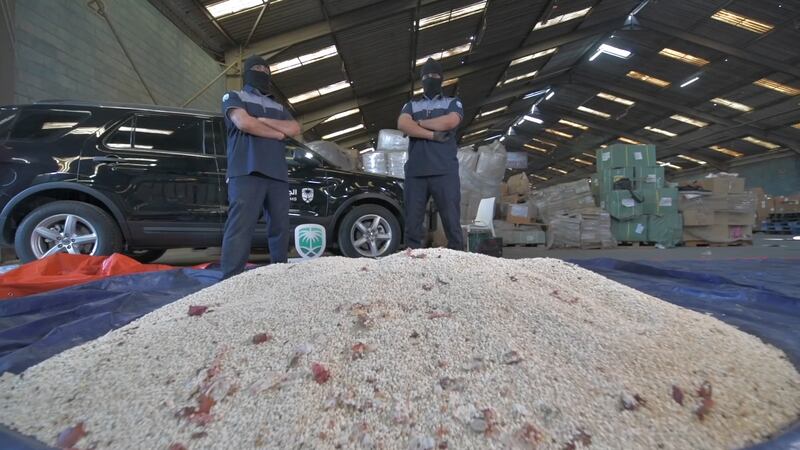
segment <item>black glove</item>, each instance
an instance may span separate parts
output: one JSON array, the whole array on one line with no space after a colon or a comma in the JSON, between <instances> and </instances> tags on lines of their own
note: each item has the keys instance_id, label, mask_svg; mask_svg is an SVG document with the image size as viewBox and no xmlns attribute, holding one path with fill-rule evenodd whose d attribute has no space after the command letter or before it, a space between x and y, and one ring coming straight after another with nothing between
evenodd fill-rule
<instances>
[{"instance_id":1,"label":"black glove","mask_svg":"<svg viewBox=\"0 0 800 450\"><path fill-rule=\"evenodd\" d=\"M452 132L450 131L434 131L433 135L432 140L438 142L448 142L452 136Z\"/></svg>"}]
</instances>

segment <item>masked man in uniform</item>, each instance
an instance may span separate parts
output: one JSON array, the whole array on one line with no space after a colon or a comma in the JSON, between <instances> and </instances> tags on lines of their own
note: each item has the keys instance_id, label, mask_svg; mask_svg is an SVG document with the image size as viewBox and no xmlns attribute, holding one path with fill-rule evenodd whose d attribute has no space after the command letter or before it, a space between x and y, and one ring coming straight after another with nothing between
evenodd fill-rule
<instances>
[{"instance_id":1,"label":"masked man in uniform","mask_svg":"<svg viewBox=\"0 0 800 450\"><path fill-rule=\"evenodd\" d=\"M260 56L251 56L244 62L243 71L244 88L240 91L228 91L222 98L222 109L227 131L227 175L229 207L224 233L221 264L224 278L228 278L242 272L249 257L253 235L259 218L263 210L268 232L268 245L272 263L283 263L287 261L289 225L289 201L288 168L285 157L284 138L300 134L301 128L284 106L274 100L270 95L270 73L268 63Z\"/></svg>"},{"instance_id":2,"label":"masked man in uniform","mask_svg":"<svg viewBox=\"0 0 800 450\"><path fill-rule=\"evenodd\" d=\"M398 119L398 129L410 137L408 160L405 167L404 198L406 217L405 223L406 243L409 248L422 248L426 235L423 224L427 200L432 196L439 212L450 249L463 250L463 239L460 224L460 183L458 169L456 131L463 117L463 106L458 98L444 96L442 90L443 73L440 63L428 58L421 70L421 79L424 95L405 104Z\"/></svg>"}]
</instances>

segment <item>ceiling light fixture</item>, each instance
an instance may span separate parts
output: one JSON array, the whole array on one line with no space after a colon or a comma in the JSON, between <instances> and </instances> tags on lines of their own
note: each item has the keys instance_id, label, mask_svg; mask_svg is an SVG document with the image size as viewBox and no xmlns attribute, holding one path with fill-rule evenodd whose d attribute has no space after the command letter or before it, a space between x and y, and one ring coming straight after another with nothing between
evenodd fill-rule
<instances>
[{"instance_id":1,"label":"ceiling light fixture","mask_svg":"<svg viewBox=\"0 0 800 450\"><path fill-rule=\"evenodd\" d=\"M360 112L359 108L356 108L352 109L335 114L326 119L322 122L320 123L327 123L341 118L350 116L356 114Z\"/></svg>"},{"instance_id":2,"label":"ceiling light fixture","mask_svg":"<svg viewBox=\"0 0 800 450\"><path fill-rule=\"evenodd\" d=\"M513 66L519 64L549 55L557 51L557 47L556 47L541 51L525 56L515 59L510 62L509 66Z\"/></svg>"},{"instance_id":3,"label":"ceiling light fixture","mask_svg":"<svg viewBox=\"0 0 800 450\"><path fill-rule=\"evenodd\" d=\"M708 162L704 161L694 158L693 157L681 154L678 154L677 157L693 162L700 165L706 165L707 163Z\"/></svg>"},{"instance_id":4,"label":"ceiling light fixture","mask_svg":"<svg viewBox=\"0 0 800 450\"><path fill-rule=\"evenodd\" d=\"M713 145L708 148L710 149L723 154L730 156L734 158L738 158L744 156L744 153L739 152L732 149L716 145Z\"/></svg>"},{"instance_id":5,"label":"ceiling light fixture","mask_svg":"<svg viewBox=\"0 0 800 450\"><path fill-rule=\"evenodd\" d=\"M554 97L555 93L555 91L551 91L545 98L546 101L549 100Z\"/></svg>"},{"instance_id":6,"label":"ceiling light fixture","mask_svg":"<svg viewBox=\"0 0 800 450\"><path fill-rule=\"evenodd\" d=\"M523 119L527 121L539 124L543 124L543 120L540 119L529 115L525 115L524 117L523 115Z\"/></svg>"},{"instance_id":7,"label":"ceiling light fixture","mask_svg":"<svg viewBox=\"0 0 800 450\"><path fill-rule=\"evenodd\" d=\"M672 49L668 48L663 48L659 53L660 55L680 61L696 66L701 67L710 63L708 60Z\"/></svg>"},{"instance_id":8,"label":"ceiling light fixture","mask_svg":"<svg viewBox=\"0 0 800 450\"><path fill-rule=\"evenodd\" d=\"M473 15L481 13L484 9L486 5L487 1L481 1L459 8L454 9L430 16L420 19L419 24L419 30L421 30L443 24Z\"/></svg>"},{"instance_id":9,"label":"ceiling light fixture","mask_svg":"<svg viewBox=\"0 0 800 450\"><path fill-rule=\"evenodd\" d=\"M694 83L700 79L700 76L694 76L686 81L682 84L679 86L682 88L684 88Z\"/></svg>"},{"instance_id":10,"label":"ceiling light fixture","mask_svg":"<svg viewBox=\"0 0 800 450\"><path fill-rule=\"evenodd\" d=\"M269 66L270 71L272 75L279 73L302 67L309 64L339 55L336 45L332 45L310 53L276 63Z\"/></svg>"},{"instance_id":11,"label":"ceiling light fixture","mask_svg":"<svg viewBox=\"0 0 800 450\"><path fill-rule=\"evenodd\" d=\"M415 66L419 66L424 64L428 59L435 59L439 61L446 59L450 57L469 52L472 46L471 42L462 45L428 55L420 58L416 60Z\"/></svg>"},{"instance_id":12,"label":"ceiling light fixture","mask_svg":"<svg viewBox=\"0 0 800 450\"><path fill-rule=\"evenodd\" d=\"M533 71L524 74L507 79L504 81L498 83L496 87L501 87L511 83L534 77L537 75L538 71Z\"/></svg>"},{"instance_id":13,"label":"ceiling light fixture","mask_svg":"<svg viewBox=\"0 0 800 450\"><path fill-rule=\"evenodd\" d=\"M350 83L346 81L343 81L336 83L317 89L292 97L288 99L289 103L295 104L315 98L337 91L350 87Z\"/></svg>"},{"instance_id":14,"label":"ceiling light fixture","mask_svg":"<svg viewBox=\"0 0 800 450\"><path fill-rule=\"evenodd\" d=\"M607 54L619 58L624 59L628 59L632 54L630 51L609 45L604 43L600 45L589 61L594 61L601 54Z\"/></svg>"}]
</instances>

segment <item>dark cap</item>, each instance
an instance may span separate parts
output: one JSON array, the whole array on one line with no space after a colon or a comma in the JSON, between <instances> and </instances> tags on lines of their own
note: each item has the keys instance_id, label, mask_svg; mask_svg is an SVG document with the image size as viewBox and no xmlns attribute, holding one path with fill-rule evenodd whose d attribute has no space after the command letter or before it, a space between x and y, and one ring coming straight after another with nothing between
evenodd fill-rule
<instances>
[{"instance_id":1,"label":"dark cap","mask_svg":"<svg viewBox=\"0 0 800 450\"><path fill-rule=\"evenodd\" d=\"M422 67L421 72L421 76L424 76L428 74L435 73L441 75L443 72L442 67L439 62L433 59L434 58L429 58Z\"/></svg>"}]
</instances>

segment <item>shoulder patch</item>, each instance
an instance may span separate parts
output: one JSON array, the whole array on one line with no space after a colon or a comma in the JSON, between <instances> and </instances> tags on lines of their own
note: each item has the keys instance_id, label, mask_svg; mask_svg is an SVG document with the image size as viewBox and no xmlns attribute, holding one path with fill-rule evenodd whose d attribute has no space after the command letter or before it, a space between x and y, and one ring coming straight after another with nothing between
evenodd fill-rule
<instances>
[{"instance_id":1,"label":"shoulder patch","mask_svg":"<svg viewBox=\"0 0 800 450\"><path fill-rule=\"evenodd\" d=\"M457 100L456 103L456 104L458 107L463 109L463 107L461 101Z\"/></svg>"},{"instance_id":2,"label":"shoulder patch","mask_svg":"<svg viewBox=\"0 0 800 450\"><path fill-rule=\"evenodd\" d=\"M230 95L229 93L225 93L223 97L222 96L222 100L223 102L228 100Z\"/></svg>"}]
</instances>

